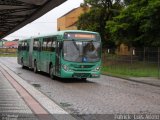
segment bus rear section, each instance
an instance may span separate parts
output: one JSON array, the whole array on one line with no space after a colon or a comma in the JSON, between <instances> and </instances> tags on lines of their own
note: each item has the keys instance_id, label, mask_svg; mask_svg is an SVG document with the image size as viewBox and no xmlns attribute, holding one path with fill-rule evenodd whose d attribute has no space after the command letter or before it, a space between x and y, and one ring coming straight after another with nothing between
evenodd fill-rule
<instances>
[{"instance_id":1,"label":"bus rear section","mask_svg":"<svg viewBox=\"0 0 160 120\"><path fill-rule=\"evenodd\" d=\"M32 63L31 62L32 58L33 44L33 40L31 39L27 39L25 40L19 41L18 48L18 52L17 56L18 54L17 58L18 64L21 64L23 68L25 66L28 67L32 67Z\"/></svg>"}]
</instances>

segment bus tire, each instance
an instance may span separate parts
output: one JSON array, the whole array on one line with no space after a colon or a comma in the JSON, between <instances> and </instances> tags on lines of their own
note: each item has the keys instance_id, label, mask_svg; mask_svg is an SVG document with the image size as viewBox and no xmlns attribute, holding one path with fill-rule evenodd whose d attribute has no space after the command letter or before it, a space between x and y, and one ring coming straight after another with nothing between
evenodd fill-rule
<instances>
[{"instance_id":1,"label":"bus tire","mask_svg":"<svg viewBox=\"0 0 160 120\"><path fill-rule=\"evenodd\" d=\"M50 78L53 79L54 78L53 71L53 65L50 65L49 72Z\"/></svg>"},{"instance_id":2,"label":"bus tire","mask_svg":"<svg viewBox=\"0 0 160 120\"><path fill-rule=\"evenodd\" d=\"M34 73L37 73L37 62L35 60L34 65Z\"/></svg>"}]
</instances>

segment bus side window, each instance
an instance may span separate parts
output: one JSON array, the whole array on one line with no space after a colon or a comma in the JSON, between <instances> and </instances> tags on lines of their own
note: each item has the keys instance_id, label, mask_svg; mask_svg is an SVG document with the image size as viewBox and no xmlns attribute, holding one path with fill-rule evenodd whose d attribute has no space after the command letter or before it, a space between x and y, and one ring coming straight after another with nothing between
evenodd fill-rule
<instances>
[{"instance_id":1,"label":"bus side window","mask_svg":"<svg viewBox=\"0 0 160 120\"><path fill-rule=\"evenodd\" d=\"M22 42L21 50L24 50L24 42Z\"/></svg>"},{"instance_id":2,"label":"bus side window","mask_svg":"<svg viewBox=\"0 0 160 120\"><path fill-rule=\"evenodd\" d=\"M41 42L39 40L38 45L37 51L38 49L39 53L42 49Z\"/></svg>"},{"instance_id":3,"label":"bus side window","mask_svg":"<svg viewBox=\"0 0 160 120\"><path fill-rule=\"evenodd\" d=\"M47 46L46 44L47 48L46 50L49 51L51 51L51 45L52 43L51 38L47 38L46 40L47 42Z\"/></svg>"},{"instance_id":4,"label":"bus side window","mask_svg":"<svg viewBox=\"0 0 160 120\"><path fill-rule=\"evenodd\" d=\"M27 42L25 40L24 46L24 50L27 50Z\"/></svg>"},{"instance_id":5,"label":"bus side window","mask_svg":"<svg viewBox=\"0 0 160 120\"><path fill-rule=\"evenodd\" d=\"M46 51L47 45L46 47L47 43L47 40L45 39L47 38L43 39L42 48L43 51Z\"/></svg>"},{"instance_id":6,"label":"bus side window","mask_svg":"<svg viewBox=\"0 0 160 120\"><path fill-rule=\"evenodd\" d=\"M33 50L38 50L39 44L39 43L38 39L34 39L33 48Z\"/></svg>"},{"instance_id":7,"label":"bus side window","mask_svg":"<svg viewBox=\"0 0 160 120\"><path fill-rule=\"evenodd\" d=\"M52 37L52 38L51 51L54 52L55 52L56 44L56 37Z\"/></svg>"},{"instance_id":8,"label":"bus side window","mask_svg":"<svg viewBox=\"0 0 160 120\"><path fill-rule=\"evenodd\" d=\"M22 50L26 50L27 43L25 42L27 41L23 41L22 46Z\"/></svg>"}]
</instances>

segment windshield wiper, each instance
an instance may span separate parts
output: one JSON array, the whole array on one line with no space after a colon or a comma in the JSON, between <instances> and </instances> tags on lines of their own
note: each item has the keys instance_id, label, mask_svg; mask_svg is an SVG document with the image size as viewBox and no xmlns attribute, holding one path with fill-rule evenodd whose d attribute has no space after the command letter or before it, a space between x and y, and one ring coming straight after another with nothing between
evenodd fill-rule
<instances>
[{"instance_id":1,"label":"windshield wiper","mask_svg":"<svg viewBox=\"0 0 160 120\"><path fill-rule=\"evenodd\" d=\"M72 41L77 50L80 51L79 48L76 43L74 39L72 39Z\"/></svg>"}]
</instances>

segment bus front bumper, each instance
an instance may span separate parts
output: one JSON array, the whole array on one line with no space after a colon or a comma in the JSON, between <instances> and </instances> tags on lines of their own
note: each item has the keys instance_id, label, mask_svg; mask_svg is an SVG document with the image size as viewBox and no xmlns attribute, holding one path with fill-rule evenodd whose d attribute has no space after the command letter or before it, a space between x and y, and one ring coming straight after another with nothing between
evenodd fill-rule
<instances>
[{"instance_id":1,"label":"bus front bumper","mask_svg":"<svg viewBox=\"0 0 160 120\"><path fill-rule=\"evenodd\" d=\"M100 71L95 71L97 72L92 71L86 72L80 72L68 71L62 70L61 73L61 77L64 78L99 78L100 76Z\"/></svg>"}]
</instances>

